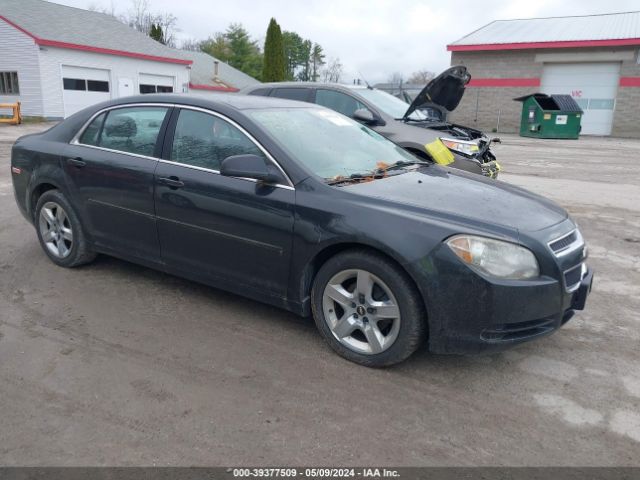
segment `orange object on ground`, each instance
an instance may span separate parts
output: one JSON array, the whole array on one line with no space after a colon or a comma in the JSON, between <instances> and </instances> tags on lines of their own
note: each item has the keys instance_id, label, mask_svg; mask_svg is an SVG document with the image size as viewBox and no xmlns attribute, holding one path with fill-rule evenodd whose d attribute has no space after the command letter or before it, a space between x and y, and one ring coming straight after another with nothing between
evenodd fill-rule
<instances>
[{"instance_id":1,"label":"orange object on ground","mask_svg":"<svg viewBox=\"0 0 640 480\"><path fill-rule=\"evenodd\" d=\"M17 102L13 104L0 104L0 109L13 109L13 114L11 118L0 118L0 123L6 123L18 125L18 124L22 123L22 118L20 108L20 102Z\"/></svg>"}]
</instances>

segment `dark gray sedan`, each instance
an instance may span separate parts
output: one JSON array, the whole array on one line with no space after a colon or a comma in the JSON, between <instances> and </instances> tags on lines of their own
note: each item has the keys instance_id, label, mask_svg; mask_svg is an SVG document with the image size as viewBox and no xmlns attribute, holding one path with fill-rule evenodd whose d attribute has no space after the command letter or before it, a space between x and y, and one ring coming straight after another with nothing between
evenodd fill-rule
<instances>
[{"instance_id":1,"label":"dark gray sedan","mask_svg":"<svg viewBox=\"0 0 640 480\"><path fill-rule=\"evenodd\" d=\"M242 94L267 96L314 103L332 109L364 124L424 160L433 160L433 154L427 151L427 144L440 141L452 152L452 162L449 166L497 179L500 168L491 149L492 140L479 130L445 121L447 114L455 109L461 100L470 77L465 66L456 66L448 69L429 82L410 104L403 101L379 89L356 85L328 84L305 82L284 82L259 84L243 89Z\"/></svg>"},{"instance_id":2,"label":"dark gray sedan","mask_svg":"<svg viewBox=\"0 0 640 480\"><path fill-rule=\"evenodd\" d=\"M52 262L66 268L89 263L97 253L112 255L314 317L316 325L331 347L345 358L369 366L387 366L404 360L426 340L433 352L468 353L501 349L554 332L584 306L593 276L585 262L586 246L575 224L561 207L543 198L504 183L421 160L365 126L331 110L297 102L231 94L213 101L174 95L146 95L107 102L79 112L48 131L20 138L12 149L11 169L16 200L21 212L34 226L41 246Z\"/></svg>"}]
</instances>

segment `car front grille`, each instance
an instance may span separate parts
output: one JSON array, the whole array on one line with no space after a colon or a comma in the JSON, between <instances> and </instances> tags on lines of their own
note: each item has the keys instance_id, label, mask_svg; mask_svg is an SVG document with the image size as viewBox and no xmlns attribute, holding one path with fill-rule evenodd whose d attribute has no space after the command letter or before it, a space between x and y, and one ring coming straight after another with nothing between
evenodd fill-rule
<instances>
[{"instance_id":1,"label":"car front grille","mask_svg":"<svg viewBox=\"0 0 640 480\"><path fill-rule=\"evenodd\" d=\"M550 248L554 251L554 253L561 251L569 247L577 238L576 230L568 235L552 242L549 244Z\"/></svg>"},{"instance_id":2,"label":"car front grille","mask_svg":"<svg viewBox=\"0 0 640 480\"><path fill-rule=\"evenodd\" d=\"M564 278L565 288L568 292L572 292L579 288L582 279L586 273L586 268L584 263L581 263L563 272Z\"/></svg>"},{"instance_id":3,"label":"car front grille","mask_svg":"<svg viewBox=\"0 0 640 480\"><path fill-rule=\"evenodd\" d=\"M568 254L584 246L584 241L578 229L574 229L574 230L564 235L549 242L548 245L550 249L557 258Z\"/></svg>"}]
</instances>

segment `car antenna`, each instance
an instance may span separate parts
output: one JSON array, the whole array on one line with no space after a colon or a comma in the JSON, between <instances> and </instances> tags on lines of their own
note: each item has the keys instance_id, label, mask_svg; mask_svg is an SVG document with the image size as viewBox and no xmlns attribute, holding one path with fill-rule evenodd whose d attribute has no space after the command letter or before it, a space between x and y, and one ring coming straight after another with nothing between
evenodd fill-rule
<instances>
[{"instance_id":1,"label":"car antenna","mask_svg":"<svg viewBox=\"0 0 640 480\"><path fill-rule=\"evenodd\" d=\"M373 87L369 84L360 71L358 71L358 73L364 82L367 88L368 89L373 90Z\"/></svg>"}]
</instances>

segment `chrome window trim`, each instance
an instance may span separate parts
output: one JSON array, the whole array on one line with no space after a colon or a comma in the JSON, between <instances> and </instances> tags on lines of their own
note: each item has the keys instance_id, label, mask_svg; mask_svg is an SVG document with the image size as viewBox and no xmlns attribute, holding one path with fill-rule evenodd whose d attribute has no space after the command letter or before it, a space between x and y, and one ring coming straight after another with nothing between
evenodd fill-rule
<instances>
[{"instance_id":1,"label":"chrome window trim","mask_svg":"<svg viewBox=\"0 0 640 480\"><path fill-rule=\"evenodd\" d=\"M106 107L93 114L85 123L69 143L71 144L97 148L104 148L80 143L79 139L83 134L86 129L94 119L103 113L109 111L122 108L139 107L161 107L172 108L176 105L168 103L134 103L130 104L122 104ZM144 158L150 158L157 159L154 157L149 157L128 152L116 151L116 152L129 155L140 156Z\"/></svg>"},{"instance_id":2,"label":"chrome window trim","mask_svg":"<svg viewBox=\"0 0 640 480\"><path fill-rule=\"evenodd\" d=\"M578 228L574 228L574 229L567 233L548 242L547 245L552 254L557 257L562 257L571 253L583 247L584 245L584 240ZM576 233L576 240L569 245L558 251L554 251L551 246L552 244L565 238L573 234Z\"/></svg>"},{"instance_id":3,"label":"chrome window trim","mask_svg":"<svg viewBox=\"0 0 640 480\"><path fill-rule=\"evenodd\" d=\"M163 159L153 159L161 163L163 163L201 171L218 175L221 175L220 171L206 168L172 161ZM295 191L294 187L288 185L278 184L264 184L267 186L289 190ZM253 182L258 184L258 180L250 178L242 177L228 177Z\"/></svg>"},{"instance_id":4,"label":"chrome window trim","mask_svg":"<svg viewBox=\"0 0 640 480\"><path fill-rule=\"evenodd\" d=\"M295 190L293 183L284 170L269 152L248 132L243 127L233 120L219 113L205 108L187 105L164 103L133 103L131 104L123 104L106 107L93 114L85 123L69 143L71 144L104 151L157 161L163 163L175 165L220 175L220 171L191 165L158 158L91 145L80 143L79 139L94 119L103 113L115 109L135 107L157 107L178 108L196 111L215 116L229 123L235 127L249 139L266 157L280 172L289 185L277 184L265 184L274 187L289 190ZM255 179L241 177L232 177L257 183L259 182Z\"/></svg>"}]
</instances>

